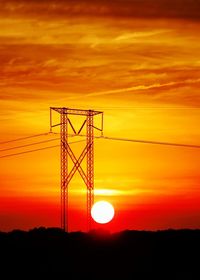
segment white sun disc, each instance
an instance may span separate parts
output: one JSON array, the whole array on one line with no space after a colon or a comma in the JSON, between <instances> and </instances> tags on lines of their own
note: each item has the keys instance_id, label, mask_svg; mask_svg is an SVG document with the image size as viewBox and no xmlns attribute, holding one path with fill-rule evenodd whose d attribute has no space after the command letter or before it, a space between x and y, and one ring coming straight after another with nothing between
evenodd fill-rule
<instances>
[{"instance_id":1,"label":"white sun disc","mask_svg":"<svg viewBox=\"0 0 200 280\"><path fill-rule=\"evenodd\" d=\"M109 202L105 201L98 201L92 206L91 213L92 217L97 223L104 224L109 222L113 219L114 215L114 207Z\"/></svg>"}]
</instances>

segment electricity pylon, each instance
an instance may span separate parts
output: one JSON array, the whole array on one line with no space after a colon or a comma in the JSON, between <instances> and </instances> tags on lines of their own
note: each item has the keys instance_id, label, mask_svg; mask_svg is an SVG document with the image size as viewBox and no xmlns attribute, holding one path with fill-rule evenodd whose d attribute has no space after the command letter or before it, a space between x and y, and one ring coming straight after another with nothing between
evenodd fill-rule
<instances>
[{"instance_id":1,"label":"electricity pylon","mask_svg":"<svg viewBox=\"0 0 200 280\"><path fill-rule=\"evenodd\" d=\"M61 163L61 227L64 231L68 231L68 190L69 184L76 172L78 171L84 182L87 188L87 227L90 231L92 222L91 215L91 209L94 202L94 129L101 131L101 135L103 135L103 112L91 110L87 110L75 109L66 108L50 107L50 131L52 131L52 128L56 126L60 126L60 131ZM86 139L86 143L79 157L77 158L70 145L68 140L70 136L78 136L81 132L86 125L86 134L83 135ZM71 115L79 116L83 116L84 118L83 122L78 131L76 131L74 127L70 118ZM56 124L53 124L52 117L52 111L57 111L60 115L60 123ZM101 115L101 128L94 126L94 117L97 115ZM86 173L81 164L86 156ZM71 160L73 164L73 168L69 171L69 160ZM68 133L70 129L72 133Z\"/></svg>"}]
</instances>

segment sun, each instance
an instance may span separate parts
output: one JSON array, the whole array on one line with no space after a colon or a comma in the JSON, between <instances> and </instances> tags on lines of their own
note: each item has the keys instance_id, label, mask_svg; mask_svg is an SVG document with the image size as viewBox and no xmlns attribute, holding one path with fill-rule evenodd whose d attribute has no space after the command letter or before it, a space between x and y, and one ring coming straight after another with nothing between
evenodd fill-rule
<instances>
[{"instance_id":1,"label":"sun","mask_svg":"<svg viewBox=\"0 0 200 280\"><path fill-rule=\"evenodd\" d=\"M93 206L91 210L91 215L95 222L96 221L97 223L104 224L109 222L113 219L114 215L114 208L111 203L110 203L106 201L97 201Z\"/></svg>"}]
</instances>

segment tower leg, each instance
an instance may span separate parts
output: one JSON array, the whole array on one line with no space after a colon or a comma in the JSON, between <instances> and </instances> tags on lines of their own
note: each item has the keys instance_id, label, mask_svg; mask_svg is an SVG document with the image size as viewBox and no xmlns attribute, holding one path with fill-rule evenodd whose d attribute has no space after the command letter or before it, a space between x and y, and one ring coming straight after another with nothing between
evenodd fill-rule
<instances>
[{"instance_id":1,"label":"tower leg","mask_svg":"<svg viewBox=\"0 0 200 280\"><path fill-rule=\"evenodd\" d=\"M60 115L60 119L61 127L60 125L61 131L60 129L61 147L61 227L64 231L68 231L68 183L66 179L68 175L68 151L67 147L68 137L67 128L68 130L67 121L68 119L67 114L63 113Z\"/></svg>"},{"instance_id":2,"label":"tower leg","mask_svg":"<svg viewBox=\"0 0 200 280\"><path fill-rule=\"evenodd\" d=\"M87 154L87 223L88 231L90 230L92 225L91 210L92 206L94 202L94 134L93 119L93 115L89 112L87 118L87 145L88 149Z\"/></svg>"}]
</instances>

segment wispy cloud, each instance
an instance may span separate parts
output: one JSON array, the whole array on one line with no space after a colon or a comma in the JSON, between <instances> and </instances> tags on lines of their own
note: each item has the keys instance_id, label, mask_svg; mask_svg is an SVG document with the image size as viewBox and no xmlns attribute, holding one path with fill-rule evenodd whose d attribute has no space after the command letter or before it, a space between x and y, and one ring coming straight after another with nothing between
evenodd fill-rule
<instances>
[{"instance_id":1,"label":"wispy cloud","mask_svg":"<svg viewBox=\"0 0 200 280\"><path fill-rule=\"evenodd\" d=\"M164 33L172 31L169 29L162 29L160 30L143 31L134 32L130 33L124 33L120 35L115 38L115 41L121 41L119 42L134 40L132 39L144 38L151 37L157 35L163 34Z\"/></svg>"},{"instance_id":2,"label":"wispy cloud","mask_svg":"<svg viewBox=\"0 0 200 280\"><path fill-rule=\"evenodd\" d=\"M9 15L16 14L23 14L24 16L51 17L63 18L67 16L75 16L79 15L94 16L107 16L140 17L150 17L148 18L156 17L160 18L164 17L171 18L187 18L199 20L200 18L200 0L161 0L157 1L149 0L122 0L108 1L96 0L92 1L88 0L79 0L75 1L71 0L62 0L58 1L52 0L46 0L42 1L34 0L27 1L23 0L9 0L7 1L1 1L1 14L6 13Z\"/></svg>"},{"instance_id":3,"label":"wispy cloud","mask_svg":"<svg viewBox=\"0 0 200 280\"><path fill-rule=\"evenodd\" d=\"M188 80L180 81L174 81L166 83L160 84L161 83L157 83L149 85L140 85L126 88L116 89L106 91L89 93L90 94L86 94L87 97L96 96L100 96L116 94L124 93L128 92L139 91L143 91L151 89L155 89L169 87L184 85L186 85L198 83L200 82L200 79L196 79L192 80L193 79L186 79Z\"/></svg>"},{"instance_id":4,"label":"wispy cloud","mask_svg":"<svg viewBox=\"0 0 200 280\"><path fill-rule=\"evenodd\" d=\"M155 193L155 190L151 188L145 189L135 188L123 190L119 189L110 189L106 188L108 189L96 189L94 190L94 194L97 196L131 196L150 193ZM80 195L84 193L85 193L85 191L80 189L74 189L70 191L76 195ZM163 192L164 194L164 191Z\"/></svg>"}]
</instances>

